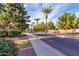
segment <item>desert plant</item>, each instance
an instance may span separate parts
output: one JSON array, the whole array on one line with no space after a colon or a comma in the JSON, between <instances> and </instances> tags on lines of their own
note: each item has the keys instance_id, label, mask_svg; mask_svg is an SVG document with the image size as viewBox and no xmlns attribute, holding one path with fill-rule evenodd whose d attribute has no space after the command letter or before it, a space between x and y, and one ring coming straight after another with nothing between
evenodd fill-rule
<instances>
[{"instance_id":1,"label":"desert plant","mask_svg":"<svg viewBox=\"0 0 79 59\"><path fill-rule=\"evenodd\" d=\"M0 56L14 56L18 55L19 50L18 49L16 46L16 45L12 40L8 40L2 39L0 41Z\"/></svg>"},{"instance_id":2,"label":"desert plant","mask_svg":"<svg viewBox=\"0 0 79 59\"><path fill-rule=\"evenodd\" d=\"M4 37L7 36L7 31L5 30L0 30L0 37Z\"/></svg>"}]
</instances>

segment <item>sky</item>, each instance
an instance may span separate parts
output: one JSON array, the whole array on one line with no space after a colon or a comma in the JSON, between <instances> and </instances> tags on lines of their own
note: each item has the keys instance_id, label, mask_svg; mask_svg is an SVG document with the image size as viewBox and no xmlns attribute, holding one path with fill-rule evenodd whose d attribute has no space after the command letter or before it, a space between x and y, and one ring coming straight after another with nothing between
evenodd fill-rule
<instances>
[{"instance_id":1,"label":"sky","mask_svg":"<svg viewBox=\"0 0 79 59\"><path fill-rule=\"evenodd\" d=\"M30 18L30 19L33 23L34 21L35 23L34 18L40 18L40 21L38 22L44 22L45 20L45 16L41 11L43 7L47 7L51 6L53 10L52 11L49 15L48 20L54 22L55 25L56 22L58 17L64 13L65 12L70 12L75 13L78 18L79 14L79 3L26 3L25 5L24 3L25 10L27 10L28 15L32 16Z\"/></svg>"}]
</instances>

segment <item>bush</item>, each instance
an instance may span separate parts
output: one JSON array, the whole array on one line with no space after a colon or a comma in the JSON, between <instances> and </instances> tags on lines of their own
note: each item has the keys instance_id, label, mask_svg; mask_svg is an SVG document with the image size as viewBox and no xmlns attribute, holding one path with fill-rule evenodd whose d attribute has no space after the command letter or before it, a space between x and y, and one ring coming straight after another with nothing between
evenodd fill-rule
<instances>
[{"instance_id":1,"label":"bush","mask_svg":"<svg viewBox=\"0 0 79 59\"><path fill-rule=\"evenodd\" d=\"M14 42L11 40L6 40L2 39L1 41L0 39L0 56L14 56L18 55L19 51L19 50L16 46Z\"/></svg>"},{"instance_id":2,"label":"bush","mask_svg":"<svg viewBox=\"0 0 79 59\"><path fill-rule=\"evenodd\" d=\"M7 36L7 31L5 30L0 30L0 37L4 37Z\"/></svg>"},{"instance_id":3,"label":"bush","mask_svg":"<svg viewBox=\"0 0 79 59\"><path fill-rule=\"evenodd\" d=\"M8 32L8 36L13 37L22 35L21 34L21 32L19 31L13 30L9 30Z\"/></svg>"},{"instance_id":4,"label":"bush","mask_svg":"<svg viewBox=\"0 0 79 59\"><path fill-rule=\"evenodd\" d=\"M0 30L0 37L4 37L8 36L11 37L16 37L21 35L21 32L20 31L12 30Z\"/></svg>"},{"instance_id":5,"label":"bush","mask_svg":"<svg viewBox=\"0 0 79 59\"><path fill-rule=\"evenodd\" d=\"M79 34L79 32L73 32L71 33L67 33L70 34Z\"/></svg>"}]
</instances>

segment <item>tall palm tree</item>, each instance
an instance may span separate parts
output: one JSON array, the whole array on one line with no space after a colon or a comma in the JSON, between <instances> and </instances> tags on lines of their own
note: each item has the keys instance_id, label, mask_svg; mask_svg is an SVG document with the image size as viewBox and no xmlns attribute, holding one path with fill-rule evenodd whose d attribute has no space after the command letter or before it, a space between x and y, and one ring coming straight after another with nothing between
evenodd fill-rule
<instances>
[{"instance_id":1,"label":"tall palm tree","mask_svg":"<svg viewBox=\"0 0 79 59\"><path fill-rule=\"evenodd\" d=\"M34 30L34 26L35 22L32 22L33 28L33 32Z\"/></svg>"},{"instance_id":2,"label":"tall palm tree","mask_svg":"<svg viewBox=\"0 0 79 59\"><path fill-rule=\"evenodd\" d=\"M37 23L38 26L38 20L39 22L40 18L36 18L34 19Z\"/></svg>"},{"instance_id":3,"label":"tall palm tree","mask_svg":"<svg viewBox=\"0 0 79 59\"><path fill-rule=\"evenodd\" d=\"M48 29L47 25L48 27L47 21L48 15L53 9L50 7L44 7L42 10L43 14L45 14L46 23L46 27L45 32L47 34Z\"/></svg>"}]
</instances>

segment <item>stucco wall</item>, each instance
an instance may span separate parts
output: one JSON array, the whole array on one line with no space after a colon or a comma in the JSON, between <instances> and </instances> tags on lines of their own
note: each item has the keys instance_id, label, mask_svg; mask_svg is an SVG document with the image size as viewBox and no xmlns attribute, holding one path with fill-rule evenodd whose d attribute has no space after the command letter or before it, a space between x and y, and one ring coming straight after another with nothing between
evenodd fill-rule
<instances>
[{"instance_id":1,"label":"stucco wall","mask_svg":"<svg viewBox=\"0 0 79 59\"><path fill-rule=\"evenodd\" d=\"M48 30L48 32L53 33L51 32L56 33L69 33L76 32L77 29L65 29L67 30L61 29L57 29L59 30Z\"/></svg>"}]
</instances>

